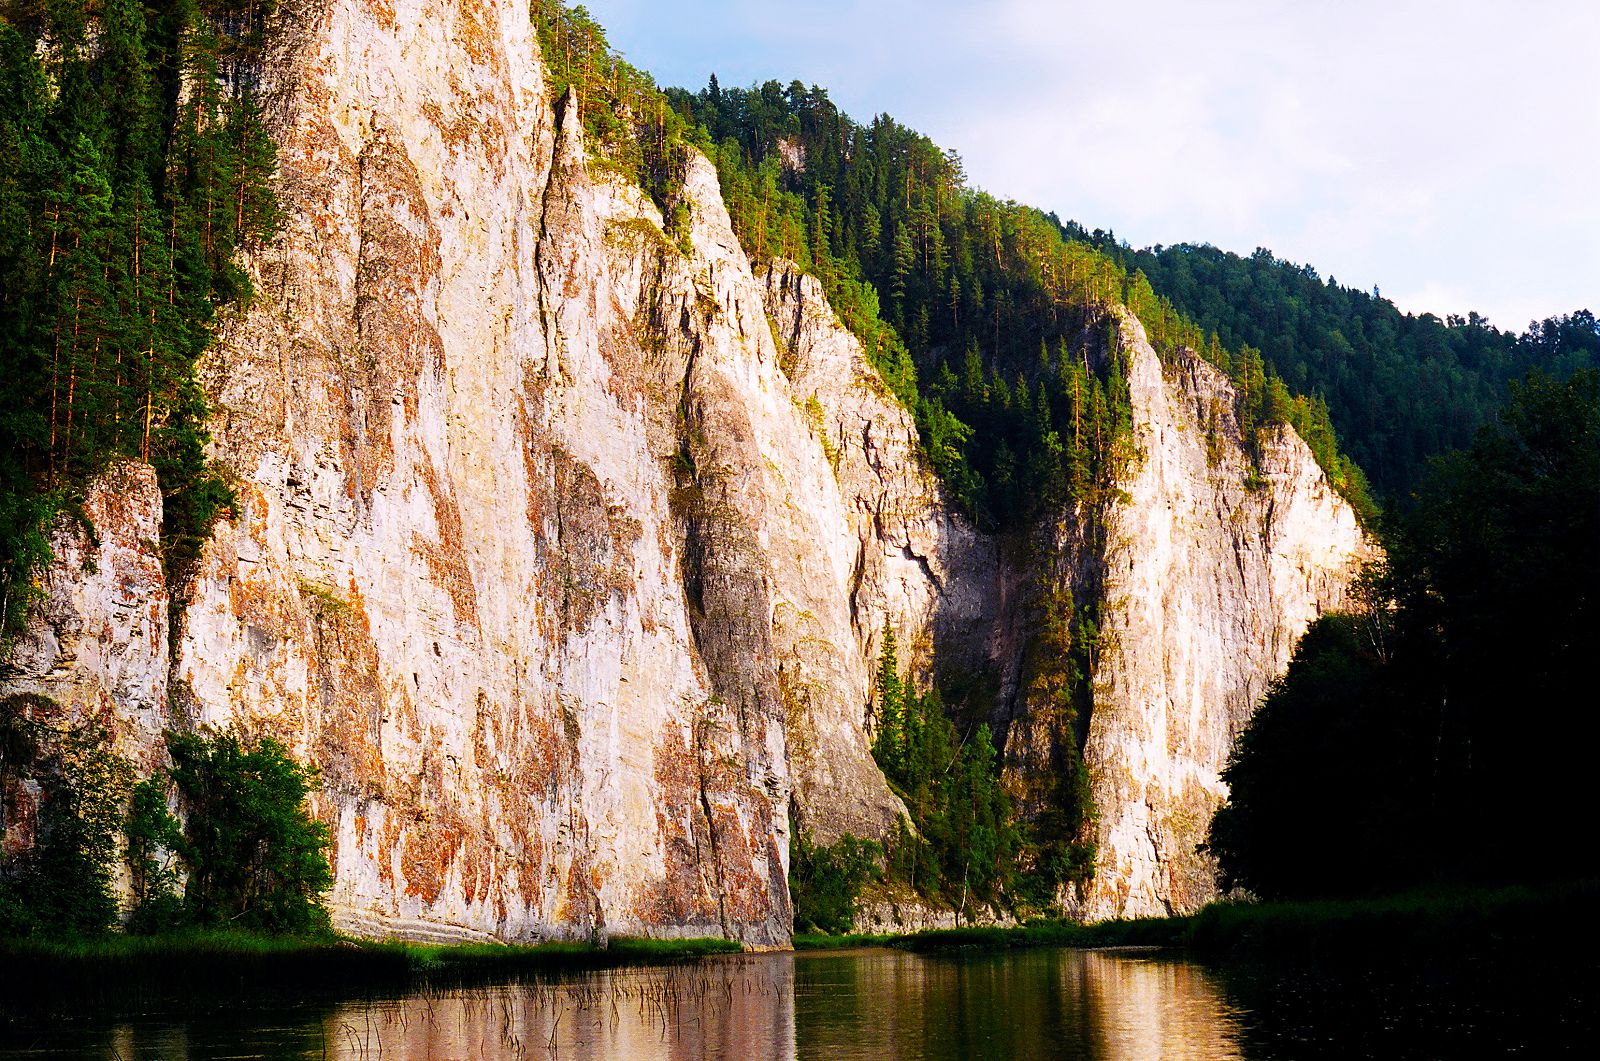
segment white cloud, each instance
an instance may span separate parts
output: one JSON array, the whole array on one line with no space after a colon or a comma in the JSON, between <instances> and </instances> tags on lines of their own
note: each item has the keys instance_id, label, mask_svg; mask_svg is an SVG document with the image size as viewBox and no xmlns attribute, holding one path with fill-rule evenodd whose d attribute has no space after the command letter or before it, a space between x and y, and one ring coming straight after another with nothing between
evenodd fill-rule
<instances>
[{"instance_id":1,"label":"white cloud","mask_svg":"<svg viewBox=\"0 0 1600 1061\"><path fill-rule=\"evenodd\" d=\"M699 85L713 68L727 85L771 77L821 83L859 119L884 110L962 153L974 183L1139 243L1208 242L1246 254L1260 244L1358 287L1408 292L1405 308L1446 313L1476 309L1509 327L1600 301L1600 63L1600 3L1581 0L1154 0L1123 4L1081 0L999 0L987 3L839 0L781 5L727 0L592 0L590 7L634 60L668 81Z\"/></svg>"}]
</instances>

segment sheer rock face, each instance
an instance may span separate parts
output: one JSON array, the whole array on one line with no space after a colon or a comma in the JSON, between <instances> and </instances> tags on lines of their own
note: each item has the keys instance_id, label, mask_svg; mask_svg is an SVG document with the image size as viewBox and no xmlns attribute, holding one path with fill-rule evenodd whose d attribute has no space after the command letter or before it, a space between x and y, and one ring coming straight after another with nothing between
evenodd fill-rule
<instances>
[{"instance_id":1,"label":"sheer rock face","mask_svg":"<svg viewBox=\"0 0 1600 1061\"><path fill-rule=\"evenodd\" d=\"M787 943L790 746L831 750L813 789L850 810L813 816L819 833L882 831L897 810L861 734L876 640L888 612L907 634L928 622L935 594L897 527L890 548L838 477L802 398L781 369L766 297L731 229L712 166L693 157L684 187L692 207L686 239L667 239L659 211L632 185L589 168L573 103L551 111L525 3L508 0L325 0L288 6L266 89L280 151L286 231L250 261L257 293L249 313L227 321L204 370L213 402L216 457L237 476L238 517L218 527L189 583L170 662L164 626L155 653L119 627L96 640L111 663L84 662L71 681L100 688L119 710L161 714L135 743L159 763L161 726L230 725L283 739L323 771L316 811L334 827L335 922L352 931L438 938L723 934L758 946ZM885 483L915 446L910 423L880 394L860 394L848 408L870 426L876 406L897 433ZM112 598L66 563L52 577L52 603ZM159 525L159 498L129 497L136 518ZM832 350L851 378L866 377L854 345ZM158 565L147 588L153 616L167 615ZM907 472L918 502L932 504L932 482ZM114 677L140 673L148 689L125 695Z\"/></svg>"},{"instance_id":2,"label":"sheer rock face","mask_svg":"<svg viewBox=\"0 0 1600 1061\"><path fill-rule=\"evenodd\" d=\"M1284 671L1297 639L1320 613L1344 605L1358 567L1373 552L1349 505L1336 494L1305 443L1288 428L1279 428L1263 448L1258 488L1248 489L1249 459L1240 442L1231 385L1218 370L1190 355L1165 372L1139 324L1128 315L1122 322L1123 344L1132 357L1129 376L1137 445L1142 454L1121 487L1127 496L1107 513L1107 545L1102 570L1105 599L1102 654L1095 675L1095 705L1085 750L1099 812L1097 868L1079 912L1093 918L1189 912L1215 896L1213 864L1196 850L1226 789L1218 776L1236 737L1272 679ZM1206 430L1215 418L1214 442Z\"/></svg>"},{"instance_id":3,"label":"sheer rock face","mask_svg":"<svg viewBox=\"0 0 1600 1061\"><path fill-rule=\"evenodd\" d=\"M941 661L984 659L990 650L999 562L996 546L949 509L921 459L915 423L867 362L859 342L834 315L818 281L780 260L760 273L780 347L780 363L791 380L792 397L831 467L830 481L814 484L815 495L829 497L828 513L809 549L824 551L833 561L823 592L815 594L792 631L794 665L779 676L792 706L791 751L801 825L829 844L844 832L873 837L885 835L901 808L870 755L871 685L882 649L885 617L894 625L901 665L925 680L937 645Z\"/></svg>"},{"instance_id":4,"label":"sheer rock face","mask_svg":"<svg viewBox=\"0 0 1600 1061\"><path fill-rule=\"evenodd\" d=\"M279 6L284 25L263 85L280 151L284 233L248 261L257 287L250 311L228 319L203 370L213 402L215 456L237 479L238 511L207 543L172 632L157 552L161 503L149 470L122 466L89 494L99 545L63 529L44 604L0 679L0 693L45 692L75 716L101 716L144 768L161 763L161 729L214 723L278 737L323 771L314 810L334 828L335 922L353 932L441 939L723 934L761 947L786 944L791 922L786 876L791 801L818 840L883 833L900 809L870 757L870 684L886 619L922 683L936 644L942 662L991 668L1014 690L1029 576L951 513L917 460L914 423L887 393L810 278L779 262L755 276L732 231L711 165L690 159L688 238L667 238L659 210L628 183L588 166L572 104L551 108L524 0L300 0ZM1098 914L1187 907L1207 892L1190 848L1220 790L1216 773L1232 735L1310 617L1339 599L1361 536L1300 442L1287 432L1266 456L1267 488L1247 493L1237 443L1211 468L1197 423L1227 384L1198 363L1167 380L1132 323L1135 409L1145 456L1113 517L1111 639L1089 749L1102 809L1102 874L1085 907Z\"/></svg>"},{"instance_id":5,"label":"sheer rock face","mask_svg":"<svg viewBox=\"0 0 1600 1061\"><path fill-rule=\"evenodd\" d=\"M241 519L217 532L192 591L174 670L196 719L289 734L325 773L322 806L336 834L335 919L356 931L528 938L612 932L732 936L760 946L787 942L787 756L771 629L776 579L766 551L769 436L795 434L757 287L733 236L709 165L697 159L686 188L696 206L687 258L662 236L659 212L625 183L589 173L574 105L551 114L525 3L502 2L334 2L286 60L278 127L290 229L255 262L262 304L228 331L214 361L218 451L241 475ZM695 472L674 475L682 452Z\"/></svg>"},{"instance_id":6,"label":"sheer rock face","mask_svg":"<svg viewBox=\"0 0 1600 1061\"><path fill-rule=\"evenodd\" d=\"M44 574L41 600L0 671L0 696L31 694L48 698L53 707L37 701L26 711L34 721L57 730L87 722L105 730L117 749L147 771L161 763L166 712L169 653L168 601L159 548L163 502L152 469L135 463L117 463L94 482L83 499L83 522L64 517L51 539L56 561Z\"/></svg>"}]
</instances>

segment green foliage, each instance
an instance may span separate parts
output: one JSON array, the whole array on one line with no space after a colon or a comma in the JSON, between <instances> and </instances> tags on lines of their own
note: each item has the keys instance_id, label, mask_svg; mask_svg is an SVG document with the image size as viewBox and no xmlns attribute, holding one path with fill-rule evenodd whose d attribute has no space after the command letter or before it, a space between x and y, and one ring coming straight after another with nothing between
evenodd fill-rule
<instances>
[{"instance_id":1,"label":"green foliage","mask_svg":"<svg viewBox=\"0 0 1600 1061\"><path fill-rule=\"evenodd\" d=\"M187 873L180 920L200 926L225 925L277 933L314 933L327 931L329 920L321 899L333 882L326 854L332 838L326 826L311 817L305 801L317 782L317 770L297 763L280 744L269 738L248 747L231 733L169 735L168 744L173 762L169 778L155 778L137 788L126 828L137 903L134 927L153 930L172 927L175 917L173 893L176 878L165 857L174 853ZM167 807L166 780L174 789L185 819L181 827Z\"/></svg>"},{"instance_id":2,"label":"green foliage","mask_svg":"<svg viewBox=\"0 0 1600 1061\"><path fill-rule=\"evenodd\" d=\"M39 793L32 848L13 856L0 856L0 936L72 936L102 932L116 923L117 908L110 881L122 806L130 781L130 765L113 751L105 731L88 723L65 729L59 728L60 707L43 697L20 693L0 701L0 800L7 800L0 818L11 823L24 781L37 782Z\"/></svg>"},{"instance_id":3,"label":"green foliage","mask_svg":"<svg viewBox=\"0 0 1600 1061\"><path fill-rule=\"evenodd\" d=\"M683 119L707 130L735 229L753 258L790 258L821 279L830 300L892 392L916 417L927 460L968 514L983 525L1007 530L1059 512L1063 503L1095 501L1094 491L1111 480L1129 455L1131 421L1118 336L1105 328L1119 302L1135 309L1157 347L1170 354L1182 345L1203 353L1217 346L1212 338L1152 291L1148 281L1084 239L1070 238L1055 217L968 188L960 158L882 115L863 127L839 112L822 89L771 81L747 90L667 91ZM1343 492L1359 495L1358 477L1336 453L1330 428L1317 453ZM1298 413L1280 383L1260 423L1310 420L1316 409L1305 401ZM1245 444L1256 443L1253 423Z\"/></svg>"},{"instance_id":4,"label":"green foliage","mask_svg":"<svg viewBox=\"0 0 1600 1061\"><path fill-rule=\"evenodd\" d=\"M271 187L277 160L252 93L251 68L272 3L193 0L147 5L140 0L102 0L94 5L11 3L0 9L0 373L8 393L0 418L0 583L7 632L16 628L31 592L31 573L48 555L47 531L53 518L80 496L85 482L117 456L147 460L158 472L166 508L162 543L169 569L179 578L232 494L204 461L206 407L194 364L209 344L216 307L248 296L248 281L233 259L238 248L271 236L280 218Z\"/></svg>"},{"instance_id":5,"label":"green foliage","mask_svg":"<svg viewBox=\"0 0 1600 1061\"><path fill-rule=\"evenodd\" d=\"M907 691L899 676L897 642L892 624L886 619L882 633L883 639L875 685L877 701L878 726L872 750L875 759L886 774L903 774L906 761L906 707Z\"/></svg>"},{"instance_id":6,"label":"green foliage","mask_svg":"<svg viewBox=\"0 0 1600 1061\"><path fill-rule=\"evenodd\" d=\"M750 89L666 90L618 56L586 9L551 0L534 0L531 6L555 97L575 94L589 149L597 159L641 184L662 210L674 240L685 238L681 186L689 145L707 152L718 168L725 202L743 246L756 259L788 258L821 279L832 306L856 336L887 389L915 416L925 458L969 516L989 529L1013 529L1059 513L1064 503L1093 504L1130 457L1131 415L1116 331L1102 328L1119 302L1138 312L1156 346L1168 354L1187 346L1226 365L1234 360L1207 334L1087 237L1073 239L1054 216L969 189L959 156L883 116L862 127L838 111L822 89L772 81ZM1289 422L1318 436L1312 449L1339 489L1367 516L1373 511L1360 470L1339 452L1324 406L1294 396L1268 372L1252 394L1251 359L1245 356L1237 381L1250 396L1239 409L1245 443L1254 453L1262 430Z\"/></svg>"},{"instance_id":7,"label":"green foliage","mask_svg":"<svg viewBox=\"0 0 1600 1061\"><path fill-rule=\"evenodd\" d=\"M53 552L47 530L65 505L61 494L35 492L23 470L15 450L0 451L0 655L8 655L16 635L23 627L30 607L42 597L42 590L32 575L52 558Z\"/></svg>"},{"instance_id":8,"label":"green foliage","mask_svg":"<svg viewBox=\"0 0 1600 1061\"><path fill-rule=\"evenodd\" d=\"M1420 720L1380 684L1381 662L1369 637L1368 624L1358 616L1331 614L1318 619L1301 639L1286 675L1275 682L1239 738L1224 774L1231 796L1212 818L1207 847L1218 859L1223 890L1241 887L1264 899L1357 893L1413 879L1422 868L1414 859L1424 857L1425 772L1428 760L1412 763ZM1413 859L1404 843L1391 844L1390 837L1418 841ZM1405 747L1393 739L1405 733Z\"/></svg>"},{"instance_id":9,"label":"green foliage","mask_svg":"<svg viewBox=\"0 0 1600 1061\"><path fill-rule=\"evenodd\" d=\"M1149 325L1149 303L1158 301L1166 318L1194 321L1187 345L1214 333L1218 349L1257 351L1268 371L1281 376L1290 389L1315 395L1327 414L1318 418L1346 444L1351 458L1371 475L1380 495L1401 500L1423 480L1429 458L1468 443L1478 427L1489 421L1508 393L1508 383L1537 367L1560 379L1583 367L1600 365L1600 326L1589 310L1530 324L1522 335L1500 330L1474 312L1465 318L1402 314L1388 299L1322 279L1314 269L1279 259L1263 248L1246 258L1203 244L1132 250L1108 233L1063 225L1069 237L1088 241L1149 281L1141 316ZM1330 474L1343 470L1318 452Z\"/></svg>"},{"instance_id":10,"label":"green foliage","mask_svg":"<svg viewBox=\"0 0 1600 1061\"><path fill-rule=\"evenodd\" d=\"M946 714L938 689L919 696L898 678L894 639L887 629L879 666L878 729L873 752L893 790L904 800L911 819L897 822L897 834L886 850L886 874L929 896L939 896L964 911L971 900L998 900L1014 875L1020 840L1009 798L1001 786L998 758L987 723L977 724L963 740Z\"/></svg>"},{"instance_id":11,"label":"green foliage","mask_svg":"<svg viewBox=\"0 0 1600 1061\"><path fill-rule=\"evenodd\" d=\"M1263 444L1280 425L1290 425L1307 443L1337 492L1352 504L1364 524L1374 525L1378 511L1364 473L1354 460L1341 453L1326 401L1317 395L1294 395L1275 369L1254 346L1245 343L1231 351L1216 336L1198 324L1165 295L1158 295L1143 270L1136 268L1124 283L1124 301L1145 325L1151 342L1169 363L1184 349L1195 353L1227 375L1235 391L1234 415L1241 441L1254 462L1259 462ZM1111 254L1127 250L1110 241L1096 241Z\"/></svg>"},{"instance_id":12,"label":"green foliage","mask_svg":"<svg viewBox=\"0 0 1600 1061\"><path fill-rule=\"evenodd\" d=\"M791 840L789 886L794 908L794 922L797 931L813 931L837 935L849 932L854 922L857 900L863 885L878 876L883 853L880 845L874 841L858 839L847 832L832 846L815 846L808 835L797 831Z\"/></svg>"},{"instance_id":13,"label":"green foliage","mask_svg":"<svg viewBox=\"0 0 1600 1061\"><path fill-rule=\"evenodd\" d=\"M611 48L603 30L583 6L569 6L561 0L531 0L530 9L549 77L552 99L560 101L570 93L576 100L588 151L605 166L612 168L644 189L662 211L670 240L686 241L690 215L681 195L687 160L686 148L694 132L668 103L649 74L632 66Z\"/></svg>"},{"instance_id":14,"label":"green foliage","mask_svg":"<svg viewBox=\"0 0 1600 1061\"><path fill-rule=\"evenodd\" d=\"M713 937L666 939L614 936L602 941L555 941L532 945L476 944L430 944L352 939L333 936L281 936L218 927L145 935L112 933L63 939L0 936L0 969L28 971L6 979L6 1014L8 1023L23 1015L83 1017L87 1013L218 1012L233 1005L260 1006L263 997L292 997L298 1005L333 1003L352 998L401 997L408 993L493 984L577 970L671 964L742 951L739 941Z\"/></svg>"},{"instance_id":15,"label":"green foliage","mask_svg":"<svg viewBox=\"0 0 1600 1061\"><path fill-rule=\"evenodd\" d=\"M1161 917L1105 921L1088 924L1068 920L1038 919L1014 927L972 926L889 935L852 935L841 937L795 935L795 950L827 950L877 945L924 954L1045 947L1095 948L1100 947L1173 947L1183 943L1194 919L1178 917Z\"/></svg>"},{"instance_id":16,"label":"green foliage","mask_svg":"<svg viewBox=\"0 0 1600 1061\"><path fill-rule=\"evenodd\" d=\"M1086 883L1093 874L1096 850L1093 835L1096 814L1088 769L1080 751L1087 737L1087 722L1092 706L1092 690L1088 678L1097 662L1098 635L1094 609L1076 610L1070 591L1043 592L1023 664L1023 696L1029 721L1048 746L1048 769L1027 770L1019 781L1023 801L1034 810L1022 830L1022 861L1028 869L1018 881L1018 895L1036 909L1053 907L1062 886Z\"/></svg>"},{"instance_id":17,"label":"green foliage","mask_svg":"<svg viewBox=\"0 0 1600 1061\"><path fill-rule=\"evenodd\" d=\"M1590 829L1594 800L1588 765L1600 734L1591 701L1592 654L1600 629L1600 372L1583 368L1563 384L1539 373L1512 387L1510 402L1468 449L1435 462L1408 512L1388 529L1389 566L1371 575L1368 601L1355 616L1327 616L1312 627L1240 738L1224 775L1232 794L1212 822L1209 846L1219 859L1224 882L1273 898L1350 894L1434 880L1527 881L1572 872L1566 860L1544 856ZM1516 848L1542 854L1523 859L1505 845L1514 837Z\"/></svg>"},{"instance_id":18,"label":"green foliage","mask_svg":"<svg viewBox=\"0 0 1600 1061\"><path fill-rule=\"evenodd\" d=\"M1409 962L1423 957L1431 968L1441 968L1444 961L1460 961L1483 967L1531 960L1546 969L1552 956L1590 953L1595 941L1594 901L1600 897L1600 881L1583 879L1532 886L1490 887L1455 884L1408 889L1381 896L1254 903L1214 902L1182 922L1181 944L1192 951L1217 955L1287 957L1300 961L1355 960L1369 968L1374 954L1392 955ZM1545 978L1532 978L1542 990Z\"/></svg>"},{"instance_id":19,"label":"green foliage","mask_svg":"<svg viewBox=\"0 0 1600 1061\"><path fill-rule=\"evenodd\" d=\"M181 825L168 809L165 776L159 775L140 781L133 787L125 826L126 860L130 870L134 908L127 927L130 932L144 934L173 929L185 922L176 858L184 843Z\"/></svg>"}]
</instances>

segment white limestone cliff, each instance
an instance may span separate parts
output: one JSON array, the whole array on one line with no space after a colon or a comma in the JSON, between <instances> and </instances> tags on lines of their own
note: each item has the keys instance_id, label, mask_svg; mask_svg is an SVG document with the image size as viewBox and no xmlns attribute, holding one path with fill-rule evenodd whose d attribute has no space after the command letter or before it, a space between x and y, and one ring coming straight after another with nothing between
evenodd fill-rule
<instances>
[{"instance_id":1,"label":"white limestone cliff","mask_svg":"<svg viewBox=\"0 0 1600 1061\"><path fill-rule=\"evenodd\" d=\"M185 587L169 672L163 626L156 656L117 629L84 635L85 663L32 667L22 653L4 691L33 687L58 698L86 683L119 712L160 713L134 742L142 759L159 761L161 729L211 723L279 737L323 771L316 810L335 830L334 921L350 931L432 938L587 936L594 933L723 934L758 946L786 943L790 747L823 746L848 795L866 830L891 823L896 807L861 738L873 644L887 609L931 611L917 563L887 592L903 531L887 547L836 474L820 431L782 370L762 288L732 232L711 165L691 157L683 193L692 206L687 253L665 237L660 213L634 186L588 164L574 103L551 109L525 4L511 0L326 0L285 5L277 52L265 65L287 228L250 261L257 295L248 313L226 322L204 369L214 411L215 455L237 481L238 517L219 526ZM915 448L908 422L878 394L849 407L868 422L895 420L904 454ZM104 586L76 581L64 550L50 598L101 598ZM164 622L166 595L156 564L139 590ZM52 639L65 604L36 617L35 634ZM141 673L142 693L130 699L111 673ZM124 497L158 528L159 499Z\"/></svg>"},{"instance_id":2,"label":"white limestone cliff","mask_svg":"<svg viewBox=\"0 0 1600 1061\"><path fill-rule=\"evenodd\" d=\"M1212 812L1227 793L1219 775L1234 741L1272 679L1283 672L1299 636L1319 614L1345 604L1356 573L1374 551L1350 507L1334 490L1306 444L1288 427L1274 428L1259 457L1259 485L1247 485L1252 470L1233 416L1234 394L1225 375L1189 353L1167 372L1131 314L1121 323L1139 459L1121 487L1125 497L1108 512L1103 574L1102 645L1085 756L1099 813L1096 874L1078 910L1089 919L1191 912L1216 895L1212 862L1199 852Z\"/></svg>"},{"instance_id":3,"label":"white limestone cliff","mask_svg":"<svg viewBox=\"0 0 1600 1061\"><path fill-rule=\"evenodd\" d=\"M732 231L711 165L692 155L684 187L692 206L686 250L665 236L659 211L637 188L587 161L573 104L552 105L523 0L294 0L284 5L264 88L280 153L284 233L247 262L257 289L250 310L226 320L203 369L214 412L214 455L237 483L238 515L218 527L186 585L166 586L155 549L161 504L149 469L121 465L89 495L98 544L63 527L43 606L0 678L0 691L48 694L70 715L102 719L141 766L160 763L162 729L214 723L279 737L323 771L315 810L335 831L335 924L357 933L439 939L721 934L761 947L787 944L791 925L786 876L791 802L818 839L883 832L899 808L869 756L869 688L885 619L922 672L934 647L1014 675L1027 579L947 507L917 457L916 432L810 278L781 262L755 273ZM1188 908L1205 891L1187 844L1220 791L1215 774L1233 733L1312 615L1338 602L1363 539L1303 445L1287 431L1267 453L1264 488L1247 492L1237 445L1213 467L1195 425L1210 405L1229 406L1221 377L1195 362L1168 380L1129 321L1141 462L1126 488L1106 566L1116 647L1103 661L1088 753L1102 806L1101 874L1084 908L1096 914ZM181 597L169 631L168 593Z\"/></svg>"}]
</instances>

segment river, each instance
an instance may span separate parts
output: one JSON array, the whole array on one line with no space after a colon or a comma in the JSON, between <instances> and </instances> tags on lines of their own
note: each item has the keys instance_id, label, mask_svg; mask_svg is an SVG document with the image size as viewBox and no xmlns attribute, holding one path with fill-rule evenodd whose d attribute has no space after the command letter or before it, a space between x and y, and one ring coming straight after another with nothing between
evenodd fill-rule
<instances>
[{"instance_id":1,"label":"river","mask_svg":"<svg viewBox=\"0 0 1600 1061\"><path fill-rule=\"evenodd\" d=\"M764 1058L869 1059L1056 1058L1102 1061L1186 1061L1587 1056L1596 1030L1593 976L1540 979L1528 970L1392 967L1381 970L1200 963L1156 952L1043 949L927 957L890 950L734 956L678 965L591 971L496 986L314 1004L284 1001L206 1011L0 1024L0 1058L107 1058L176 1061L244 1058L414 1061L624 1058L630 1061Z\"/></svg>"}]
</instances>

